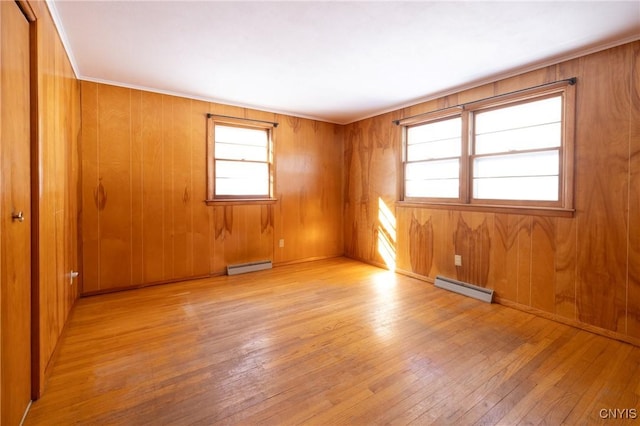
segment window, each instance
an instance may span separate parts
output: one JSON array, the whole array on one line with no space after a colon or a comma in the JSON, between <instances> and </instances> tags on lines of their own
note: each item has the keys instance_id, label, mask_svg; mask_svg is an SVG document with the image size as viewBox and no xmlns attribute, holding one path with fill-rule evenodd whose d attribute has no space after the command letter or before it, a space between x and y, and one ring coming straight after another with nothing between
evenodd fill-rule
<instances>
[{"instance_id":1,"label":"window","mask_svg":"<svg viewBox=\"0 0 640 426\"><path fill-rule=\"evenodd\" d=\"M209 141L209 181L208 196L209 200L268 199L272 194L272 153L271 128L224 122L212 121L209 127L210 134Z\"/></svg>"},{"instance_id":2,"label":"window","mask_svg":"<svg viewBox=\"0 0 640 426\"><path fill-rule=\"evenodd\" d=\"M473 198L488 200L516 200L559 201L560 151L562 143L562 96L557 94L552 97L474 113L473 162Z\"/></svg>"},{"instance_id":3,"label":"window","mask_svg":"<svg viewBox=\"0 0 640 426\"><path fill-rule=\"evenodd\" d=\"M404 172L404 200L408 201L524 207L572 208L573 184L573 85L563 82L552 87L483 101L440 112L438 116L418 122L400 121L404 126L403 168Z\"/></svg>"},{"instance_id":4,"label":"window","mask_svg":"<svg viewBox=\"0 0 640 426\"><path fill-rule=\"evenodd\" d=\"M462 134L460 117L454 117L418 125L407 128L407 161L405 165L405 192L407 197L442 198L459 198L459 178Z\"/></svg>"}]
</instances>

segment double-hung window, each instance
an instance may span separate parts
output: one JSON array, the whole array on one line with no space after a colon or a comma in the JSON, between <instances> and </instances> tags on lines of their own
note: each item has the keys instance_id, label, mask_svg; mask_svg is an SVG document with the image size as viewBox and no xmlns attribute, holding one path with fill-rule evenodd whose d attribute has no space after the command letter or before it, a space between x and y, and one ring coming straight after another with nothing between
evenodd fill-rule
<instances>
[{"instance_id":1,"label":"double-hung window","mask_svg":"<svg viewBox=\"0 0 640 426\"><path fill-rule=\"evenodd\" d=\"M267 199L272 196L272 128L214 121L210 123L208 200L238 200Z\"/></svg>"},{"instance_id":2,"label":"double-hung window","mask_svg":"<svg viewBox=\"0 0 640 426\"><path fill-rule=\"evenodd\" d=\"M533 90L461 106L443 118L442 111L438 117L403 123L404 135L403 166L404 174L404 201L464 204L471 205L571 209L573 193L573 140L574 86L567 83L548 88Z\"/></svg>"}]
</instances>

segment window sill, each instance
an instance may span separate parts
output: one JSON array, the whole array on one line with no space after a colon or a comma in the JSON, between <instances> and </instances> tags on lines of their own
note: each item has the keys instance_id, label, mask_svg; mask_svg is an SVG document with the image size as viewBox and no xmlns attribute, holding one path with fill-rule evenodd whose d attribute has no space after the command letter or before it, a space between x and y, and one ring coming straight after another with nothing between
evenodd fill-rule
<instances>
[{"instance_id":1,"label":"window sill","mask_svg":"<svg viewBox=\"0 0 640 426\"><path fill-rule=\"evenodd\" d=\"M445 203L404 201L397 201L396 206L404 208L422 208L452 210L512 214L560 217L570 218L574 217L575 209L571 209L548 207L516 206L489 205L477 204Z\"/></svg>"},{"instance_id":2,"label":"window sill","mask_svg":"<svg viewBox=\"0 0 640 426\"><path fill-rule=\"evenodd\" d=\"M223 199L205 200L206 206L218 206L241 205L267 205L274 204L279 200L276 198L250 198L246 199Z\"/></svg>"}]
</instances>

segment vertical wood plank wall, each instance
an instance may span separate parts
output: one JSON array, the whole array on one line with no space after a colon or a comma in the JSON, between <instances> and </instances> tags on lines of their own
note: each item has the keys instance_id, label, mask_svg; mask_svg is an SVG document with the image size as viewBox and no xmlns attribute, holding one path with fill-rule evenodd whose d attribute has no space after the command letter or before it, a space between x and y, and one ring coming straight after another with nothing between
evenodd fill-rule
<instances>
[{"instance_id":1,"label":"vertical wood plank wall","mask_svg":"<svg viewBox=\"0 0 640 426\"><path fill-rule=\"evenodd\" d=\"M342 234L342 193L343 147L341 126L293 117L89 82L81 82L82 100L82 254L83 290L85 294L220 273L230 264L270 259L277 264L341 255L343 251ZM206 113L276 121L280 124L275 130L275 189L276 203L243 205L233 204L207 206L204 201L206 197ZM279 239L284 239L284 247L279 247Z\"/></svg>"},{"instance_id":2,"label":"vertical wood plank wall","mask_svg":"<svg viewBox=\"0 0 640 426\"><path fill-rule=\"evenodd\" d=\"M497 297L506 304L514 304L558 319L635 339L640 338L640 61L640 42L634 42L452 95L347 125L345 129L345 254L375 264L396 265L398 270L433 279L439 274L495 289ZM575 216L571 218L436 209L398 205L398 163L401 152L401 131L392 120L574 76L578 78L577 98L575 174ZM463 255L462 267L454 267L454 253ZM384 214L387 208L396 226L389 226Z\"/></svg>"},{"instance_id":3,"label":"vertical wood plank wall","mask_svg":"<svg viewBox=\"0 0 640 426\"><path fill-rule=\"evenodd\" d=\"M42 392L51 359L71 309L79 294L77 282L70 284L70 271L79 269L78 232L79 169L80 99L80 87L45 2L33 0L30 4L36 16L36 29L37 51L35 88L37 99L37 126L36 141L38 178L36 205L31 207L38 210L37 240L31 251L38 261L34 296L35 331L34 376L33 391L36 397Z\"/></svg>"}]
</instances>

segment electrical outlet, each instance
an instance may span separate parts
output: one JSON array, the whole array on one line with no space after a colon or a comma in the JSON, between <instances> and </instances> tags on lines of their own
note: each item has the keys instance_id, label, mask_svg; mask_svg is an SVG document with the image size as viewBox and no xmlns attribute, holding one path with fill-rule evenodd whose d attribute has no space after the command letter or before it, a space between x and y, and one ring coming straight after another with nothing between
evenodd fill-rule
<instances>
[{"instance_id":1,"label":"electrical outlet","mask_svg":"<svg viewBox=\"0 0 640 426\"><path fill-rule=\"evenodd\" d=\"M284 239L280 239L279 242L279 247L282 248L284 247Z\"/></svg>"},{"instance_id":2,"label":"electrical outlet","mask_svg":"<svg viewBox=\"0 0 640 426\"><path fill-rule=\"evenodd\" d=\"M460 255L454 255L454 265L457 266L462 266L462 256Z\"/></svg>"}]
</instances>

